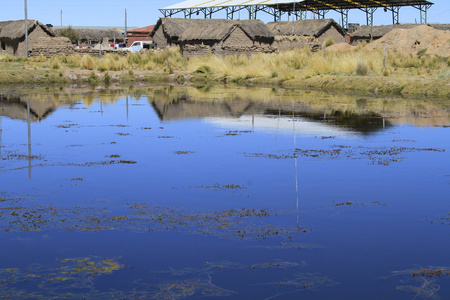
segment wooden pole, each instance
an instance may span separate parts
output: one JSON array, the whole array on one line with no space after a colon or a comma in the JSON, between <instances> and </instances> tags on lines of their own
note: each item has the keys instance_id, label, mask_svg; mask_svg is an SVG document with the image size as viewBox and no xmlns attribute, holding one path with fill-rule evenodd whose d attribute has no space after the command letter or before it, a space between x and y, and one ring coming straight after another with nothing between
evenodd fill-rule
<instances>
[{"instance_id":1,"label":"wooden pole","mask_svg":"<svg viewBox=\"0 0 450 300\"><path fill-rule=\"evenodd\" d=\"M31 180L31 126L30 107L30 100L28 97L27 102L27 123L28 141L28 165L29 163L28 170L28 175Z\"/></svg>"},{"instance_id":2,"label":"wooden pole","mask_svg":"<svg viewBox=\"0 0 450 300\"><path fill-rule=\"evenodd\" d=\"M127 12L125 8L125 33L124 40L127 48L128 47L129 47L127 39Z\"/></svg>"},{"instance_id":3,"label":"wooden pole","mask_svg":"<svg viewBox=\"0 0 450 300\"><path fill-rule=\"evenodd\" d=\"M27 11L27 0L24 0L24 5L25 29L25 56L28 57L28 28Z\"/></svg>"}]
</instances>

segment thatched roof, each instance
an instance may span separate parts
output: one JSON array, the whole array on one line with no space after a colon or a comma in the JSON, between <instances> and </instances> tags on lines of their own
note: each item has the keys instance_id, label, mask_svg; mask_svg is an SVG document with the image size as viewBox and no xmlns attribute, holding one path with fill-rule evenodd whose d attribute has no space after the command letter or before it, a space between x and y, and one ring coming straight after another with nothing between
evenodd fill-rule
<instances>
[{"instance_id":1,"label":"thatched roof","mask_svg":"<svg viewBox=\"0 0 450 300\"><path fill-rule=\"evenodd\" d=\"M212 23L213 20L206 20L208 24L196 24L188 28L180 35L179 39L180 41L205 40L219 41L225 39L236 27L240 28L253 40L260 38L266 38L273 39L274 35L261 20L215 20L217 23Z\"/></svg>"},{"instance_id":2,"label":"thatched roof","mask_svg":"<svg viewBox=\"0 0 450 300\"><path fill-rule=\"evenodd\" d=\"M395 29L410 29L424 24L396 24L394 25L389 25L373 26L372 31L372 38L380 38L382 37L391 31ZM370 38L371 32L371 27L364 25L350 35L353 38ZM450 30L450 24L425 24L427 25L435 29L442 30Z\"/></svg>"},{"instance_id":3,"label":"thatched roof","mask_svg":"<svg viewBox=\"0 0 450 300\"><path fill-rule=\"evenodd\" d=\"M271 22L266 25L275 35L289 35L304 36L319 37L325 32L333 25L344 37L345 33L339 24L332 19L316 19L314 20L305 20L291 21Z\"/></svg>"},{"instance_id":4,"label":"thatched roof","mask_svg":"<svg viewBox=\"0 0 450 300\"><path fill-rule=\"evenodd\" d=\"M189 36L186 34L185 38L192 37L195 39L200 38L203 36L213 37L217 38L218 36L223 35L223 32L228 32L233 25L237 24L253 39L260 37L273 37L273 34L268 30L263 22L259 20L238 20L216 19L192 19L170 18L160 18L150 34L151 38L162 25L165 34L175 40L179 39L184 32L194 26L198 29L202 29L202 33L196 34L193 30L189 30Z\"/></svg>"},{"instance_id":5,"label":"thatched roof","mask_svg":"<svg viewBox=\"0 0 450 300\"><path fill-rule=\"evenodd\" d=\"M373 26L373 27L364 25L354 32L351 35L352 38L369 38L372 34L372 38L380 38L388 33L394 29L410 29L415 27L419 25L417 24L397 24L393 25L387 25Z\"/></svg>"},{"instance_id":6,"label":"thatched roof","mask_svg":"<svg viewBox=\"0 0 450 300\"><path fill-rule=\"evenodd\" d=\"M117 29L112 28L110 29L102 29L82 28L73 28L80 38L80 40L99 42L101 42L105 37L109 40L113 40L114 39L123 41L124 38L122 32ZM57 28L59 29L55 29L56 34L60 35L59 34L59 32L63 29L61 28Z\"/></svg>"},{"instance_id":7,"label":"thatched roof","mask_svg":"<svg viewBox=\"0 0 450 300\"><path fill-rule=\"evenodd\" d=\"M430 26L435 29L446 31L450 31L450 24L427 24Z\"/></svg>"},{"instance_id":8,"label":"thatched roof","mask_svg":"<svg viewBox=\"0 0 450 300\"><path fill-rule=\"evenodd\" d=\"M12 21L6 21L0 22L0 38L5 39L20 39L24 38L25 34L25 25L24 27L25 21L23 20L16 20ZM53 31L43 24L35 20L27 20L28 33L31 33L38 25L50 36L54 37L55 35Z\"/></svg>"}]
</instances>

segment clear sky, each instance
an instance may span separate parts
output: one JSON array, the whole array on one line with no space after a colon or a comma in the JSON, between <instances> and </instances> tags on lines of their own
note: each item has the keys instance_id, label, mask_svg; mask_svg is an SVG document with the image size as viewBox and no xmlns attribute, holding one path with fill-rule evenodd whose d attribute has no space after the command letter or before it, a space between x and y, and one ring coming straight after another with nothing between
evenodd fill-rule
<instances>
[{"instance_id":1,"label":"clear sky","mask_svg":"<svg viewBox=\"0 0 450 300\"><path fill-rule=\"evenodd\" d=\"M96 26L123 27L125 23L125 8L127 11L128 27L142 27L155 24L158 18L162 16L158 9L181 2L181 0L130 0L126 1L110 0L27 0L28 12L28 18L37 20L45 24L61 25L61 10L62 12L62 26ZM0 21L22 19L24 18L24 6L25 0L0 0ZM428 12L428 23L450 23L450 0L431 0L434 4ZM404 7L400 9L400 23L411 23L420 22L420 15L417 9ZM374 25L392 24L392 13L378 9L374 15ZM358 10L352 10L349 14L349 23L366 24L365 13ZM273 21L274 18L260 11L257 16L265 22ZM325 16L340 22L340 14L331 11ZM241 11L241 19L247 19L248 15ZM219 13L212 17L219 18L225 18ZM179 14L175 16L182 18L184 14ZM287 21L287 15L282 19ZM307 18L311 18L310 13Z\"/></svg>"}]
</instances>

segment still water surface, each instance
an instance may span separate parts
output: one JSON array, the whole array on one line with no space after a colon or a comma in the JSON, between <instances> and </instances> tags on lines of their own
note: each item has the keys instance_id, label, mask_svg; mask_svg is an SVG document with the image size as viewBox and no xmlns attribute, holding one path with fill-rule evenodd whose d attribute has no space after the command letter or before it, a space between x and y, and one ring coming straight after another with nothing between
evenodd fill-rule
<instances>
[{"instance_id":1,"label":"still water surface","mask_svg":"<svg viewBox=\"0 0 450 300\"><path fill-rule=\"evenodd\" d=\"M284 90L211 87L207 89L162 87L119 91L93 92L69 95L65 92L35 94L28 92L0 95L0 296L15 299L33 298L144 299L450 299L450 105L448 100L413 100L365 97Z\"/></svg>"}]
</instances>

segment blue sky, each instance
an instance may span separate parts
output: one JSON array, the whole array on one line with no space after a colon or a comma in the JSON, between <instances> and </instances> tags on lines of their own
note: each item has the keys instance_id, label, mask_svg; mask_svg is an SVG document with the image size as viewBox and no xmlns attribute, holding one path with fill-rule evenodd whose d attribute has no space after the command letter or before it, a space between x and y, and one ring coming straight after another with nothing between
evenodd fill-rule
<instances>
[{"instance_id":1,"label":"blue sky","mask_svg":"<svg viewBox=\"0 0 450 300\"><path fill-rule=\"evenodd\" d=\"M127 10L128 24L129 27L142 27L154 24L162 15L157 9L181 2L181 0L131 0L127 1L109 0L27 0L29 19L36 19L45 24L61 25L61 9L62 11L62 26L94 26L123 27L125 23L124 19L125 9ZM20 19L24 19L24 0L0 0L1 7L0 16L0 21ZM450 0L431 0L434 4L430 9L428 13L428 23L450 23ZM420 22L420 15L418 10L413 8L400 8L400 23L411 23ZM392 14L379 9L374 14L374 25L388 24L392 24ZM365 14L358 10L352 10L349 14L349 23L356 23L365 24ZM271 17L264 13L259 13L257 17L266 22L273 21ZM340 20L340 15L331 11L325 17L332 18L339 22ZM242 12L241 18L244 19L249 17ZM216 18L224 17L217 13ZM184 17L180 13L177 17ZM307 18L312 18L309 14ZM283 20L288 20L285 16Z\"/></svg>"}]
</instances>

